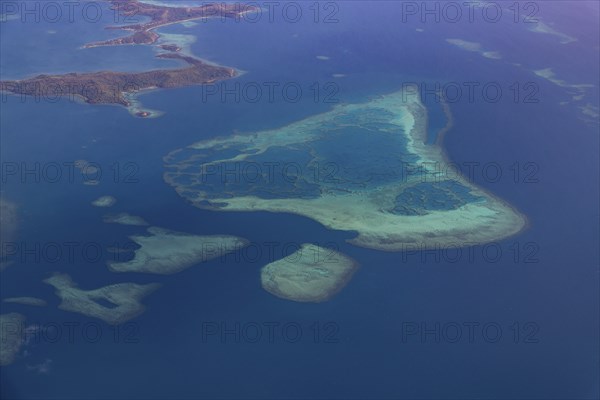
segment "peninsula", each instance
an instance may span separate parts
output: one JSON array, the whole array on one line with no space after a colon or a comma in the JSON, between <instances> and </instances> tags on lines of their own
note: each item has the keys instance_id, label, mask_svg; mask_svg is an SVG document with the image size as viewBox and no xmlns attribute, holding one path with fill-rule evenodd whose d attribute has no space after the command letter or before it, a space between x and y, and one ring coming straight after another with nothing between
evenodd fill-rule
<instances>
[{"instance_id":1,"label":"peninsula","mask_svg":"<svg viewBox=\"0 0 600 400\"><path fill-rule=\"evenodd\" d=\"M86 44L84 48L89 48L101 46L107 46L141 44L154 44L160 36L154 30L159 27L198 19L217 18L239 18L246 13L259 11L258 7L253 5L237 3L228 4L224 3L209 3L194 7L170 7L146 3L135 0L111 0L113 10L127 20L143 17L150 18L148 22L118 26L110 26L106 29L130 31L134 33L124 37Z\"/></svg>"}]
</instances>

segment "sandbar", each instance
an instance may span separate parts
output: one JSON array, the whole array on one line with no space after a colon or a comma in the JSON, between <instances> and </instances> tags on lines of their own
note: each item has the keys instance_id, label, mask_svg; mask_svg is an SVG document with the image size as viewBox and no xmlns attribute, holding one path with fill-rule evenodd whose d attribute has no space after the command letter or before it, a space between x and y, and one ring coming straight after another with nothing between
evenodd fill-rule
<instances>
[{"instance_id":1,"label":"sandbar","mask_svg":"<svg viewBox=\"0 0 600 400\"><path fill-rule=\"evenodd\" d=\"M45 300L33 297L12 297L14 298L9 298L3 299L3 302L9 303L13 303L26 305L42 307L47 305L47 302Z\"/></svg>"}]
</instances>

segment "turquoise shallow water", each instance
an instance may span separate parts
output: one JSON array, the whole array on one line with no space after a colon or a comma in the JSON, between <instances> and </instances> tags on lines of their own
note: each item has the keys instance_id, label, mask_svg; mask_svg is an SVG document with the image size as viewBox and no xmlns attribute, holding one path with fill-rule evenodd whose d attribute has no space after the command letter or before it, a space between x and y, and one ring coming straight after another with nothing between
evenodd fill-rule
<instances>
[{"instance_id":1,"label":"turquoise shallow water","mask_svg":"<svg viewBox=\"0 0 600 400\"><path fill-rule=\"evenodd\" d=\"M64 332L58 340L32 341L12 366L0 369L1 396L11 398L53 397L66 398L241 398L321 397L372 398L518 397L569 398L598 395L598 266L598 154L598 127L582 121L578 103L559 104L572 98L567 90L535 76L528 70L551 67L566 81L595 83L584 101L598 105L597 63L571 63L571 58L597 59L597 35L587 29L593 16L544 8L542 15L581 40L571 46L559 45L552 36L534 34L514 24L399 24L397 6L389 2L377 9L356 3L341 7L338 24L236 23L206 22L193 27L169 26L164 31L199 36L191 51L201 57L248 72L225 85L272 82L299 84L306 95L294 104L277 91L274 102L264 96L258 104L210 93L203 87L153 92L140 97L146 107L165 111L164 117L148 120L132 118L122 107L77 105L68 101L37 103L9 95L0 109L2 162L62 163L83 159L98 163L104 172L99 185L90 186L64 178L55 183L7 178L2 193L19 205L19 240L26 245L57 243L99 244L102 248L127 242L127 236L141 232L140 228L102 223L105 211L89 204L106 193L118 198L113 211L141 215L153 225L196 234L228 233L248 238L263 251L214 261L169 277L110 273L104 262L115 255L104 253L97 259L76 251L72 259L64 255L56 262L24 256L1 274L2 297L32 295L48 299L48 309L1 303L2 313L16 311L50 331L53 324L88 323L97 321L59 310L51 287L40 282L54 271L68 272L84 289L125 281L163 283L163 287L145 300L147 311L115 339L115 331L101 323L102 337L96 344L81 338L81 327L72 342ZM513 204L530 218L531 227L522 234L499 244L503 255L494 263L477 247L452 263L449 254L384 253L355 247L345 242L354 233L329 231L310 219L284 214L254 213L216 213L191 207L162 181L163 155L196 141L217 136L274 128L331 109L322 91L316 102L310 85L336 82L334 100L353 101L399 89L406 82L473 82L499 81L507 94L513 82L537 82L539 104L514 103L508 95L499 103L460 101L450 105L456 122L443 141L449 158L460 165L498 163L505 174L496 183L484 178L480 167L474 169L473 181ZM88 71L102 69L137 70L167 66L146 47L76 50L83 42L110 37L100 26L12 26L2 23L1 78L21 77L44 72ZM327 304L299 304L277 299L260 289L259 268L284 254L285 245L307 241L334 246L363 264L347 288ZM452 323L499 324L504 334L494 343L479 334L469 343L466 328L459 342L401 335L409 322L430 327ZM449 36L479 41L504 55L499 62L445 44ZM221 332L236 330L236 323L251 330L251 322L262 327L263 336L256 342ZM282 325L298 324L304 333L296 343L282 333ZM536 164L538 182L526 183L528 161ZM442 112L430 111L435 126L445 126ZM269 340L266 325L278 324L274 341ZM38 367L48 361L48 373L40 373ZM521 335L515 344L514 323ZM538 342L522 342L527 334ZM275 241L273 255L265 250Z\"/></svg>"}]
</instances>

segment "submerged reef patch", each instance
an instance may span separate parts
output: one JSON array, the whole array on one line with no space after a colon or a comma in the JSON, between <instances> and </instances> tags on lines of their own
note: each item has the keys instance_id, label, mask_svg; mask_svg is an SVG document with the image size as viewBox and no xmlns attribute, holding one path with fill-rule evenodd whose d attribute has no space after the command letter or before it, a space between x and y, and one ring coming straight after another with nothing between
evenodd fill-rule
<instances>
[{"instance_id":1,"label":"submerged reef patch","mask_svg":"<svg viewBox=\"0 0 600 400\"><path fill-rule=\"evenodd\" d=\"M59 309L78 313L100 319L111 325L118 325L128 321L143 313L146 307L140 301L145 297L161 286L155 283L142 285L133 283L119 283L92 290L85 290L78 288L77 284L66 274L58 273L43 281L56 289L56 293L62 300ZM102 304L110 304L110 307Z\"/></svg>"},{"instance_id":2,"label":"submerged reef patch","mask_svg":"<svg viewBox=\"0 0 600 400\"><path fill-rule=\"evenodd\" d=\"M106 223L113 223L125 225L140 226L145 226L149 225L144 219L138 216L131 215L127 213L121 213L117 214L108 214L103 217L103 221Z\"/></svg>"},{"instance_id":3,"label":"submerged reef patch","mask_svg":"<svg viewBox=\"0 0 600 400\"><path fill-rule=\"evenodd\" d=\"M299 214L313 219L332 229L357 232L357 236L349 242L360 246L389 251L400 251L417 246L428 249L442 246L457 247L495 241L517 233L526 225L525 217L509 205L455 173L449 176L439 173L449 168L443 149L437 144L427 142L427 111L421 102L417 90L407 89L358 103L336 105L332 110L274 129L205 140L172 152L165 157L165 181L174 187L178 194L199 208L223 211L263 211Z\"/></svg>"},{"instance_id":4,"label":"submerged reef patch","mask_svg":"<svg viewBox=\"0 0 600 400\"><path fill-rule=\"evenodd\" d=\"M110 196L103 196L93 201L92 204L93 206L105 208L111 207L115 204L117 200L114 197Z\"/></svg>"},{"instance_id":5,"label":"submerged reef patch","mask_svg":"<svg viewBox=\"0 0 600 400\"><path fill-rule=\"evenodd\" d=\"M3 367L12 364L23 343L24 335L24 324L25 318L23 315L16 313L0 314L0 366Z\"/></svg>"},{"instance_id":6,"label":"submerged reef patch","mask_svg":"<svg viewBox=\"0 0 600 400\"><path fill-rule=\"evenodd\" d=\"M200 263L217 258L231 252L236 251L247 245L248 241L239 237L224 235L217 235L201 236L172 231L155 227L148 228L149 236L131 236L130 239L141 247L135 250L135 255L133 259L127 262L108 262L109 269L114 272L134 272L160 274L173 274Z\"/></svg>"},{"instance_id":7,"label":"submerged reef patch","mask_svg":"<svg viewBox=\"0 0 600 400\"><path fill-rule=\"evenodd\" d=\"M300 302L323 302L329 300L347 284L358 267L357 263L352 259L336 251L311 244L303 244L300 249L284 258L268 264L261 269L261 282L264 289L275 296L289 300Z\"/></svg>"},{"instance_id":8,"label":"submerged reef patch","mask_svg":"<svg viewBox=\"0 0 600 400\"><path fill-rule=\"evenodd\" d=\"M471 52L475 52L480 54L484 57L492 59L501 59L502 57L500 53L496 51L492 51L484 50L481 44L477 42L473 42L467 41L460 39L446 39L447 42L463 50Z\"/></svg>"}]
</instances>

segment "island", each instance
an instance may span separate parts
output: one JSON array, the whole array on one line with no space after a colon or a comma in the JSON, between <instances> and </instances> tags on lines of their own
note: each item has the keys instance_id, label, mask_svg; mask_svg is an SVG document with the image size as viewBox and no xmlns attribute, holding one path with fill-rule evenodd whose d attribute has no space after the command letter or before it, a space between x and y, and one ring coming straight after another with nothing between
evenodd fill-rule
<instances>
[{"instance_id":1,"label":"island","mask_svg":"<svg viewBox=\"0 0 600 400\"><path fill-rule=\"evenodd\" d=\"M301 248L284 258L268 264L261 269L261 282L264 289L277 297L298 302L313 302L317 303L329 300L348 283L358 267L358 263L352 259L336 251L311 244L302 244Z\"/></svg>"},{"instance_id":2,"label":"island","mask_svg":"<svg viewBox=\"0 0 600 400\"><path fill-rule=\"evenodd\" d=\"M368 99L360 103L338 104L329 111L308 117L285 126L257 132L239 133L206 139L181 149L174 150L165 157L165 181L194 206L208 210L235 212L262 211L297 214L316 220L328 228L356 233L350 242L359 246L388 251L408 251L464 247L497 241L519 233L526 225L526 218L512 206L476 185L447 160L440 143L429 143L427 133L427 110L421 102L418 88L408 86L402 90Z\"/></svg>"},{"instance_id":3,"label":"island","mask_svg":"<svg viewBox=\"0 0 600 400\"><path fill-rule=\"evenodd\" d=\"M141 247L134 251L134 258L127 262L108 262L108 268L114 272L131 272L161 274L173 274L195 265L220 257L232 252L237 251L248 245L248 240L237 237L226 235L211 235L205 236L182 233L156 227L148 228L149 237L136 235L129 238Z\"/></svg>"},{"instance_id":4,"label":"island","mask_svg":"<svg viewBox=\"0 0 600 400\"><path fill-rule=\"evenodd\" d=\"M126 322L136 317L144 312L145 308L141 300L161 286L155 283L142 285L131 283L119 283L92 290L84 290L77 287L68 274L58 273L43 281L55 288L57 296L62 299L59 309L78 313L100 319L111 325L118 325Z\"/></svg>"},{"instance_id":5,"label":"island","mask_svg":"<svg viewBox=\"0 0 600 400\"><path fill-rule=\"evenodd\" d=\"M86 48L105 46L140 44L154 44L160 36L154 30L160 27L183 22L211 18L239 18L245 14L257 11L261 9L253 4L233 3L207 3L194 7L184 7L164 6L133 0L111 0L112 7L123 19L146 17L149 21L142 23L119 26L111 26L106 29L121 30L133 32L131 35L124 37L86 44Z\"/></svg>"},{"instance_id":6,"label":"island","mask_svg":"<svg viewBox=\"0 0 600 400\"><path fill-rule=\"evenodd\" d=\"M51 97L80 98L88 104L118 104L129 108L136 104L130 97L142 91L159 88L176 88L197 85L209 84L236 76L236 72L233 68L211 65L193 57L174 53L157 54L158 58L180 60L189 66L183 68L156 70L140 72L116 72L108 71L85 73L72 73L57 75L40 75L22 80L6 81L0 81L0 90L15 94L45 98ZM146 111L136 111L138 116L146 117L151 115Z\"/></svg>"},{"instance_id":7,"label":"island","mask_svg":"<svg viewBox=\"0 0 600 400\"><path fill-rule=\"evenodd\" d=\"M174 44L163 44L158 46L160 48L167 51L174 52L179 52L183 49L182 48Z\"/></svg>"},{"instance_id":8,"label":"island","mask_svg":"<svg viewBox=\"0 0 600 400\"><path fill-rule=\"evenodd\" d=\"M14 362L16 356L24 342L24 333L25 329L24 325L25 319L23 315L16 313L0 314L0 367L4 367Z\"/></svg>"},{"instance_id":9,"label":"island","mask_svg":"<svg viewBox=\"0 0 600 400\"><path fill-rule=\"evenodd\" d=\"M154 111L141 109L135 95L143 91L158 89L176 88L208 84L238 76L237 71L232 68L210 64L188 54L179 54L181 47L171 43L160 43L155 46L168 52L156 55L157 58L178 60L185 64L182 68L165 69L137 72L104 71L81 73L75 72L55 75L43 74L18 80L8 80L0 81L0 91L25 96L32 96L43 99L50 98L80 99L89 104L112 104L127 107L133 116L141 118L158 117L162 113ZM146 18L150 20L143 23L107 27L107 29L129 31L134 32L129 36L85 44L84 48L92 48L102 46L130 45L141 44L146 45L156 43L161 36L153 30L162 26L204 18L239 18L245 14L260 10L257 6L241 4L209 3L194 7L169 7L146 3L135 0L111 0L111 7L123 18Z\"/></svg>"}]
</instances>

